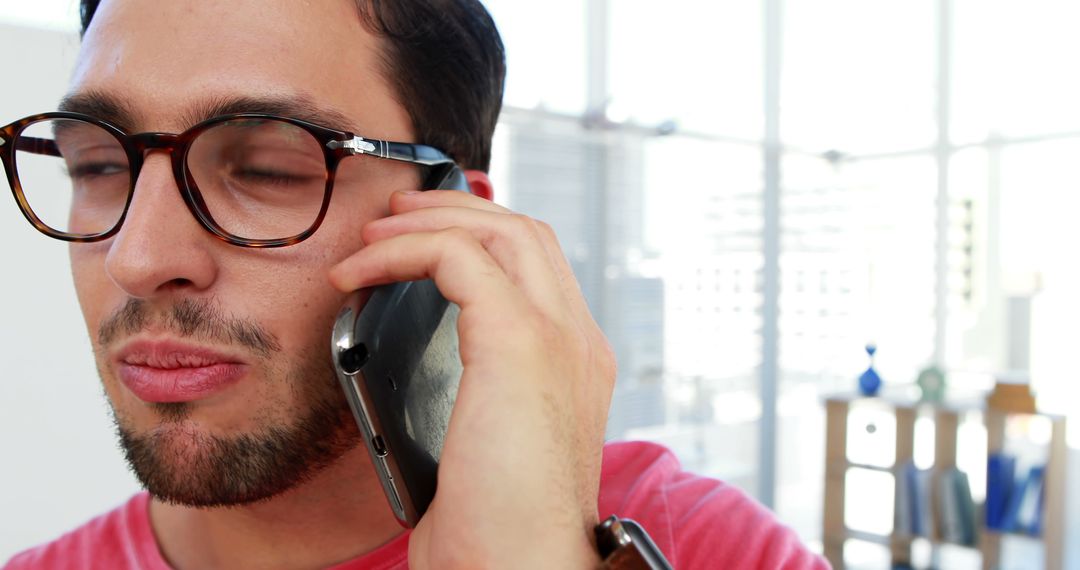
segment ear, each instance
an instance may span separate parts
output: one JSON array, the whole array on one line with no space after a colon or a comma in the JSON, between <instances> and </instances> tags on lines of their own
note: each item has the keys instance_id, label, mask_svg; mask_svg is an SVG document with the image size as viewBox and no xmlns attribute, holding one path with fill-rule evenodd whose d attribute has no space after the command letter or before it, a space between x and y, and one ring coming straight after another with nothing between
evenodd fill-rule
<instances>
[{"instance_id":1,"label":"ear","mask_svg":"<svg viewBox=\"0 0 1080 570\"><path fill-rule=\"evenodd\" d=\"M463 172L473 194L489 200L493 200L493 185L487 173L479 170L464 170Z\"/></svg>"}]
</instances>

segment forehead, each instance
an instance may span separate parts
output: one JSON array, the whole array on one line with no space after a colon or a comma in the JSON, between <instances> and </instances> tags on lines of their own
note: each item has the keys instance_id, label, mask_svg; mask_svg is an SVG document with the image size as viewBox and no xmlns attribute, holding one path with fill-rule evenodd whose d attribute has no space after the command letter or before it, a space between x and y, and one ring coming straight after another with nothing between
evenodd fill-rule
<instances>
[{"instance_id":1,"label":"forehead","mask_svg":"<svg viewBox=\"0 0 1080 570\"><path fill-rule=\"evenodd\" d=\"M213 108L216 102L235 99L302 100L346 116L353 124L326 126L354 130L370 137L410 140L411 130L406 110L397 102L382 71L380 42L362 23L353 0L185 0L177 3L154 0L103 0L83 40L69 95L100 94L123 105L133 120L132 129L177 131L189 127L200 109Z\"/></svg>"}]
</instances>

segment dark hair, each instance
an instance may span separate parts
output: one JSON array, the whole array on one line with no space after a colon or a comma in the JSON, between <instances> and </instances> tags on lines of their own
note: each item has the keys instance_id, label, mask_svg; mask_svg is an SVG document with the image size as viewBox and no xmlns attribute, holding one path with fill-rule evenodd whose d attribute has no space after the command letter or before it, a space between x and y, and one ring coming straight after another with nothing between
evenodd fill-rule
<instances>
[{"instance_id":1,"label":"dark hair","mask_svg":"<svg viewBox=\"0 0 1080 570\"><path fill-rule=\"evenodd\" d=\"M366 26L384 41L385 50L381 57L385 73L400 103L406 108L419 142L440 148L465 168L487 170L490 163L492 137L501 108L505 74L505 52L499 33L489 13L478 0L356 0L359 15ZM82 34L86 31L101 0L80 0Z\"/></svg>"}]
</instances>

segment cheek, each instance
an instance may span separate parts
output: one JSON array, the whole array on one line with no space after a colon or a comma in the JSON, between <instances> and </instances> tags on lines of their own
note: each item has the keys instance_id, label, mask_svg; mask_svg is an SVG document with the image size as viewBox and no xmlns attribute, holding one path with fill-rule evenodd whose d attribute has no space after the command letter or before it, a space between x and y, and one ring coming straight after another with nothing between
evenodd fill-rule
<instances>
[{"instance_id":1,"label":"cheek","mask_svg":"<svg viewBox=\"0 0 1080 570\"><path fill-rule=\"evenodd\" d=\"M331 218L348 220L354 226L354 236L363 223L389 215L389 198L396 191L413 191L421 189L422 183L419 169L414 165L370 157L357 156L345 159L340 163L335 179L333 194L326 222L331 222Z\"/></svg>"},{"instance_id":2,"label":"cheek","mask_svg":"<svg viewBox=\"0 0 1080 570\"><path fill-rule=\"evenodd\" d=\"M305 352L322 349L329 359L329 342L334 321L347 296L329 284L328 273L331 268L364 247L359 232L367 222L389 215L389 197L395 191L410 188L410 176L389 176L386 170L364 172L360 161L351 162L347 160L341 166L327 214L318 230L312 237L298 245L274 251L254 252L256 257L270 256L246 268L233 271L224 270L220 277L231 282L225 289L241 295L264 320L266 326L278 334L284 348L295 357L311 357Z\"/></svg>"},{"instance_id":3,"label":"cheek","mask_svg":"<svg viewBox=\"0 0 1080 570\"><path fill-rule=\"evenodd\" d=\"M104 262L108 247L101 243L86 244L74 243L69 245L69 257L74 286L79 304L92 340L96 341L96 327L103 316L103 312L116 301L110 297L116 295L118 290L112 283L105 272Z\"/></svg>"},{"instance_id":4,"label":"cheek","mask_svg":"<svg viewBox=\"0 0 1080 570\"><path fill-rule=\"evenodd\" d=\"M326 239L319 239L317 234L302 244L278 251L250 252L260 257L284 254L289 256L266 259L261 263L254 259L247 263L234 263L230 268L222 267L215 288L208 293L214 296L224 312L240 319L249 319L270 332L280 344L284 356L290 359L310 358L313 351L329 356L329 342L334 319L345 299L345 294L338 291L330 284L327 276L332 263L331 258L344 254L332 248Z\"/></svg>"},{"instance_id":5,"label":"cheek","mask_svg":"<svg viewBox=\"0 0 1080 570\"><path fill-rule=\"evenodd\" d=\"M319 338L329 343L330 331L335 317L345 297L328 283L323 268L318 276L298 272L294 274L286 274L281 282L274 284L273 291L259 296L259 306L252 308L261 314L266 326L278 335L286 351L293 352L292 347L305 348Z\"/></svg>"}]
</instances>

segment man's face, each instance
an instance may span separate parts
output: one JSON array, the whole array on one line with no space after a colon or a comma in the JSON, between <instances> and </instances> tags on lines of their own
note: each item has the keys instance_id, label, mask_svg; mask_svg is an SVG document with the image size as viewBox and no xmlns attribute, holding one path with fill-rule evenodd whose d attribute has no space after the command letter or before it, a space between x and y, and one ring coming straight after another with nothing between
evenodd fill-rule
<instances>
[{"instance_id":1,"label":"man's face","mask_svg":"<svg viewBox=\"0 0 1080 570\"><path fill-rule=\"evenodd\" d=\"M167 156L157 151L146 158L122 231L105 242L71 245L70 256L77 293L95 349L96 360L124 445L139 477L156 496L188 504L213 505L259 500L287 489L357 444L354 428L330 367L328 334L344 297L328 283L327 269L359 248L359 228L364 222L385 215L388 197L393 191L415 189L419 178L408 165L362 157L347 158L340 166L327 218L314 236L296 246L258 251L225 244L202 229L183 204ZM310 2L253 0L162 2L146 0L107 0L101 5L86 36L70 93L104 99L122 111L128 132L180 132L206 118L207 109L238 98L289 100L341 115L352 123L325 125L376 138L410 142L412 133L407 113L395 100L380 70L378 41L363 27L352 0ZM134 385L148 377L149 388Z\"/></svg>"}]
</instances>

